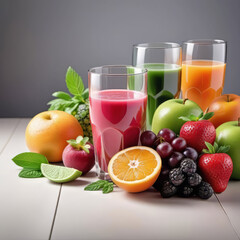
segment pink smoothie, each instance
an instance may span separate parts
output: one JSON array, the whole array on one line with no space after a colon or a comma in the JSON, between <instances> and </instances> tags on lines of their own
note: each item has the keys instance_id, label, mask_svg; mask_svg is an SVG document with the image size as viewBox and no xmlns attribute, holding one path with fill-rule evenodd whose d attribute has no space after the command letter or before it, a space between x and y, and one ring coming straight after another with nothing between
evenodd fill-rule
<instances>
[{"instance_id":1,"label":"pink smoothie","mask_svg":"<svg viewBox=\"0 0 240 240\"><path fill-rule=\"evenodd\" d=\"M98 92L90 97L90 115L93 134L93 139L99 165L103 171L107 172L108 163L112 156L121 150L125 148L138 145L140 133L145 129L146 113L147 95L140 92L128 90L104 90Z\"/></svg>"}]
</instances>

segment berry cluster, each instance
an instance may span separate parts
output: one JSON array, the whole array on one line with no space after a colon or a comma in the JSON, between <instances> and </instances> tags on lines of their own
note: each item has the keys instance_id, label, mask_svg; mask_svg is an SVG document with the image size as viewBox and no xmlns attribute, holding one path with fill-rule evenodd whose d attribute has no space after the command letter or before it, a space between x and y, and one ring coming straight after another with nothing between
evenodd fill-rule
<instances>
[{"instance_id":1,"label":"berry cluster","mask_svg":"<svg viewBox=\"0 0 240 240\"><path fill-rule=\"evenodd\" d=\"M197 163L198 155L197 151L193 148L187 146L185 139L181 137L177 137L175 133L169 129L165 128L160 130L157 136L151 131L147 131L143 132L140 139L142 145L150 147L155 149L158 153L162 159L163 164L161 173L159 177L153 186L159 191L164 198L173 196L177 194L182 197L190 197L195 194L203 199L207 199L211 197L213 193L212 187L207 183L203 181L201 175L197 171Z\"/></svg>"}]
</instances>

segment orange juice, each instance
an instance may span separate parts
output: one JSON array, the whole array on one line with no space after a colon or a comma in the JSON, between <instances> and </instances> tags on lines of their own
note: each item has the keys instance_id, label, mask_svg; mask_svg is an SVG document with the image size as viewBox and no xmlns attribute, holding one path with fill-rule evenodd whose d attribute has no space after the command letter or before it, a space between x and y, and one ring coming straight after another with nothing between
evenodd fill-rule
<instances>
[{"instance_id":1,"label":"orange juice","mask_svg":"<svg viewBox=\"0 0 240 240\"><path fill-rule=\"evenodd\" d=\"M197 103L201 107L204 112L210 104L214 99L222 94L224 83L225 72L226 64L222 62L206 60L193 60L191 61L186 61L182 63L182 81L181 85L182 95L183 98L187 98Z\"/></svg>"}]
</instances>

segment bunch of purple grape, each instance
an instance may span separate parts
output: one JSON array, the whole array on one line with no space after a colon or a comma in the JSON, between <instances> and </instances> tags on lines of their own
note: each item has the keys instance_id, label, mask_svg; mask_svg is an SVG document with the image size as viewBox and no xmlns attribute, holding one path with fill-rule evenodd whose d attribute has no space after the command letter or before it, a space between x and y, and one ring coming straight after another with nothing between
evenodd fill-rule
<instances>
[{"instance_id":1,"label":"bunch of purple grape","mask_svg":"<svg viewBox=\"0 0 240 240\"><path fill-rule=\"evenodd\" d=\"M157 180L153 186L161 193L162 197L170 197L178 193L179 196L184 197L188 197L192 196L196 193L200 198L206 199L212 196L213 192L211 186L203 181L199 173L197 173L197 166L198 152L193 148L187 146L187 143L184 138L178 136L170 129L165 128L161 129L157 135L151 131L147 130L142 133L140 139L142 145L150 147L156 150L160 156L162 160L162 169L160 175Z\"/></svg>"}]
</instances>

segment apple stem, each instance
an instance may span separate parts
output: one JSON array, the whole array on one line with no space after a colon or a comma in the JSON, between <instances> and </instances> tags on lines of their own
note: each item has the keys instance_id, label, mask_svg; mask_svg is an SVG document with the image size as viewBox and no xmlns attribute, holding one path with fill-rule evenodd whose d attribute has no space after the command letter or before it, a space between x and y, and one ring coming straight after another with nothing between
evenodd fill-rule
<instances>
[{"instance_id":1,"label":"apple stem","mask_svg":"<svg viewBox=\"0 0 240 240\"><path fill-rule=\"evenodd\" d=\"M185 98L183 102L184 105L185 103L188 99L189 98Z\"/></svg>"},{"instance_id":2,"label":"apple stem","mask_svg":"<svg viewBox=\"0 0 240 240\"><path fill-rule=\"evenodd\" d=\"M209 107L205 110L204 114L205 114L209 111Z\"/></svg>"},{"instance_id":3,"label":"apple stem","mask_svg":"<svg viewBox=\"0 0 240 240\"><path fill-rule=\"evenodd\" d=\"M240 116L238 119L238 126L240 126Z\"/></svg>"},{"instance_id":4,"label":"apple stem","mask_svg":"<svg viewBox=\"0 0 240 240\"><path fill-rule=\"evenodd\" d=\"M227 102L230 102L229 95L225 95L227 96Z\"/></svg>"}]
</instances>

